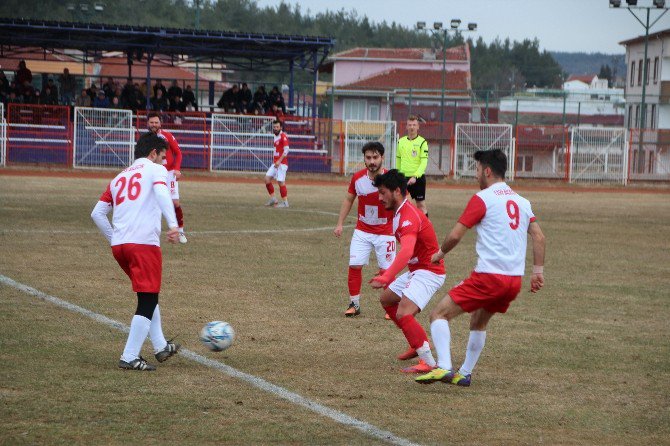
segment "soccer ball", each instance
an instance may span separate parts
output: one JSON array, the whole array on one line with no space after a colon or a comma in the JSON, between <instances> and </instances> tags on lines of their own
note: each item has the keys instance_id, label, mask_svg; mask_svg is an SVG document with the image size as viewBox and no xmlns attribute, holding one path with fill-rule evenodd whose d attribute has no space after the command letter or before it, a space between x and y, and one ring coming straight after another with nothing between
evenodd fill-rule
<instances>
[{"instance_id":1,"label":"soccer ball","mask_svg":"<svg viewBox=\"0 0 670 446\"><path fill-rule=\"evenodd\" d=\"M225 350L232 345L235 335L234 329L232 327L229 323L221 321L212 321L205 325L200 332L200 339L207 348L213 351L218 352Z\"/></svg>"}]
</instances>

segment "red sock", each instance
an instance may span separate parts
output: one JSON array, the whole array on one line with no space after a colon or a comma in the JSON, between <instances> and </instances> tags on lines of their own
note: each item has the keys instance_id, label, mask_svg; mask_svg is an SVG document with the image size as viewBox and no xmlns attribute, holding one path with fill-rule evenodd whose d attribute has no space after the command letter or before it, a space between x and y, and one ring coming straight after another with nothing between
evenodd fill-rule
<instances>
[{"instance_id":1,"label":"red sock","mask_svg":"<svg viewBox=\"0 0 670 446\"><path fill-rule=\"evenodd\" d=\"M287 189L285 185L284 186L280 186L280 194L282 198L282 199L286 200L287 198Z\"/></svg>"},{"instance_id":2,"label":"red sock","mask_svg":"<svg viewBox=\"0 0 670 446\"><path fill-rule=\"evenodd\" d=\"M398 320L398 326L403 332L410 346L415 349L420 348L428 339L425 331L422 326L418 323L413 315L408 314Z\"/></svg>"},{"instance_id":3,"label":"red sock","mask_svg":"<svg viewBox=\"0 0 670 446\"><path fill-rule=\"evenodd\" d=\"M362 284L362 269L349 267L348 274L348 284L349 292L350 296L355 296L359 295L361 290Z\"/></svg>"},{"instance_id":4,"label":"red sock","mask_svg":"<svg viewBox=\"0 0 670 446\"><path fill-rule=\"evenodd\" d=\"M179 228L183 228L184 224L183 217L183 211L181 207L182 206L175 206L175 211L178 224L178 225Z\"/></svg>"},{"instance_id":5,"label":"red sock","mask_svg":"<svg viewBox=\"0 0 670 446\"><path fill-rule=\"evenodd\" d=\"M383 306L384 309L394 323L400 328L396 315L399 303L396 303L389 306Z\"/></svg>"},{"instance_id":6,"label":"red sock","mask_svg":"<svg viewBox=\"0 0 670 446\"><path fill-rule=\"evenodd\" d=\"M274 187L272 183L266 183L266 188L270 196L273 196L274 194Z\"/></svg>"}]
</instances>

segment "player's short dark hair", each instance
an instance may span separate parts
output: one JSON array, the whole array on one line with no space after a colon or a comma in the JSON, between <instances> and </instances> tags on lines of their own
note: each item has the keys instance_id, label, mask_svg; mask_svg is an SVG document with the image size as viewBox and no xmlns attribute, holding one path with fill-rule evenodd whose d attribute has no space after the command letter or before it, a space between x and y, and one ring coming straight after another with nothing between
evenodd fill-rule
<instances>
[{"instance_id":1,"label":"player's short dark hair","mask_svg":"<svg viewBox=\"0 0 670 446\"><path fill-rule=\"evenodd\" d=\"M496 176L504 179L507 168L507 158L504 152L500 149L493 149L491 150L480 150L474 153L474 159L479 162L482 168L489 167Z\"/></svg>"},{"instance_id":2,"label":"player's short dark hair","mask_svg":"<svg viewBox=\"0 0 670 446\"><path fill-rule=\"evenodd\" d=\"M152 150L156 149L158 153L167 149L167 142L165 139L158 136L152 132L147 132L142 135L138 140L135 146L135 159L139 158L146 157L150 154Z\"/></svg>"},{"instance_id":3,"label":"player's short dark hair","mask_svg":"<svg viewBox=\"0 0 670 446\"><path fill-rule=\"evenodd\" d=\"M373 182L373 185L378 188L381 186L383 186L391 191L398 189L400 189L401 194L403 197L406 196L407 190L407 179L404 174L403 174L396 169L391 169L385 173L376 176Z\"/></svg>"},{"instance_id":4,"label":"player's short dark hair","mask_svg":"<svg viewBox=\"0 0 670 446\"><path fill-rule=\"evenodd\" d=\"M278 124L283 128L283 122L279 120L274 120L273 123L273 125Z\"/></svg>"},{"instance_id":5,"label":"player's short dark hair","mask_svg":"<svg viewBox=\"0 0 670 446\"><path fill-rule=\"evenodd\" d=\"M156 117L160 119L158 120L162 120L161 117L160 113L154 111L147 113L147 120L151 119Z\"/></svg>"},{"instance_id":6,"label":"player's short dark hair","mask_svg":"<svg viewBox=\"0 0 670 446\"><path fill-rule=\"evenodd\" d=\"M418 116L414 115L410 115L407 117L407 121L417 121L418 123L419 119Z\"/></svg>"},{"instance_id":7,"label":"player's short dark hair","mask_svg":"<svg viewBox=\"0 0 670 446\"><path fill-rule=\"evenodd\" d=\"M383 156L385 151L385 149L382 143L375 141L370 141L372 142L367 142L362 148L362 153L364 154L368 151L378 152L381 156Z\"/></svg>"}]
</instances>

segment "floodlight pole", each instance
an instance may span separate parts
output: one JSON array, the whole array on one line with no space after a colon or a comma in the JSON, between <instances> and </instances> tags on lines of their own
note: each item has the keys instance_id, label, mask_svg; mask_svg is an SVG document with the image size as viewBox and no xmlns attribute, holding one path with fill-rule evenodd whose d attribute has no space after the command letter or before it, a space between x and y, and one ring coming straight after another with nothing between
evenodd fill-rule
<instances>
[{"instance_id":1,"label":"floodlight pole","mask_svg":"<svg viewBox=\"0 0 670 446\"><path fill-rule=\"evenodd\" d=\"M202 111L198 108L199 96L199 63L196 57L195 68L195 100L194 109L198 111ZM195 27L196 31L200 28L200 0L195 0L195 5L196 9L195 14Z\"/></svg>"}]
</instances>

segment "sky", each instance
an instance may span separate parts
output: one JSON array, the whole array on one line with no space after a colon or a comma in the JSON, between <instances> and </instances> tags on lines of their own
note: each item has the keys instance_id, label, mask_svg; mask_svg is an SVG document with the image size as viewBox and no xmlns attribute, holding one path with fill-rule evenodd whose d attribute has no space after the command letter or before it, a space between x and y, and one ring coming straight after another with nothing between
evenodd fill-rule
<instances>
[{"instance_id":1,"label":"sky","mask_svg":"<svg viewBox=\"0 0 670 446\"><path fill-rule=\"evenodd\" d=\"M609 8L609 0L419 0L413 1L381 0L282 0L291 5L299 4L302 13L310 12L312 16L319 12L355 9L360 16L366 15L373 22L395 22L407 27L414 26L417 21L426 21L429 27L433 22L440 21L447 25L452 18L460 18L463 23L476 22L479 29L474 33L465 33L474 38L482 37L488 43L497 37L520 41L526 38L538 38L542 49L553 51L584 52L600 52L610 54L624 54L624 47L617 42L644 34L644 27L624 7L617 9ZM670 28L670 11L651 28L651 32ZM258 6L277 6L278 0L257 0ZM652 6L652 0L638 0L638 6ZM661 14L654 8L650 13L651 22ZM644 22L647 10L635 10ZM622 0L623 7L626 2Z\"/></svg>"}]
</instances>

